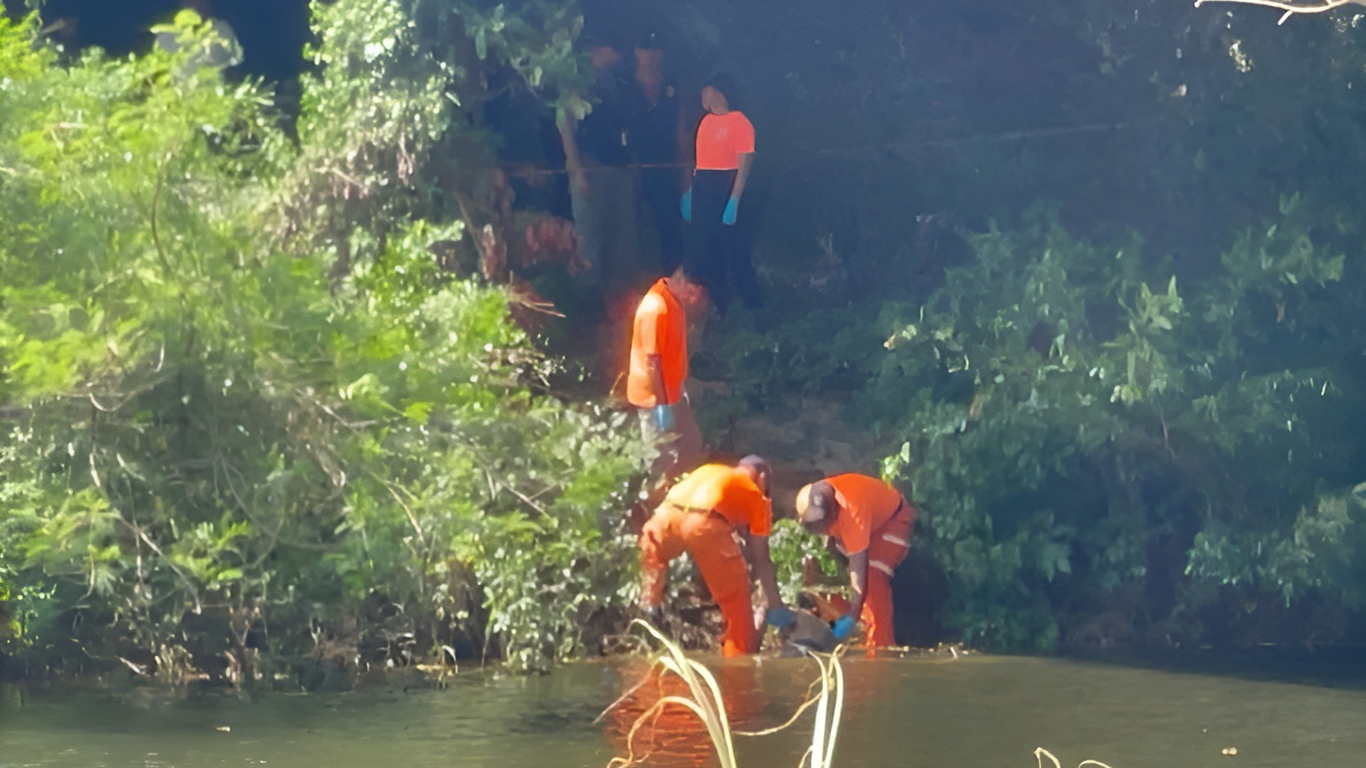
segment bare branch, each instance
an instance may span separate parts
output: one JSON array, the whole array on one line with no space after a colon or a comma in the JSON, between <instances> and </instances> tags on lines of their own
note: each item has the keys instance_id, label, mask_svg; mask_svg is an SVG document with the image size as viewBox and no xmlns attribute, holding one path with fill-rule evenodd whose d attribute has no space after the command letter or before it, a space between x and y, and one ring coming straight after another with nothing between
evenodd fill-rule
<instances>
[{"instance_id":1,"label":"bare branch","mask_svg":"<svg viewBox=\"0 0 1366 768\"><path fill-rule=\"evenodd\" d=\"M1366 5L1366 0L1325 0L1321 5L1306 5L1278 0L1195 0L1194 6L1198 7L1205 3L1211 2L1234 3L1268 7L1286 11L1277 24L1282 24L1293 15L1323 13L1350 4Z\"/></svg>"}]
</instances>

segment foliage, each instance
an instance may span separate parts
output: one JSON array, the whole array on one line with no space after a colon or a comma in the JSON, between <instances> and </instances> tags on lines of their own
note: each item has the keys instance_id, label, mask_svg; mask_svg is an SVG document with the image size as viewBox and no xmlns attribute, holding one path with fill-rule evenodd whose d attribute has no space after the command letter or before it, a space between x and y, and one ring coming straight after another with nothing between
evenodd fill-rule
<instances>
[{"instance_id":1,"label":"foliage","mask_svg":"<svg viewBox=\"0 0 1366 768\"><path fill-rule=\"evenodd\" d=\"M785 603L795 605L804 585L804 563L809 559L814 560L823 576L828 578L837 576L838 565L828 549L822 545L819 539L810 535L794 519L784 518L775 521L770 539L770 554L779 582L780 593Z\"/></svg>"},{"instance_id":2,"label":"foliage","mask_svg":"<svg viewBox=\"0 0 1366 768\"><path fill-rule=\"evenodd\" d=\"M1215 642L1291 641L1340 636L1360 602L1362 544L1354 462L1363 447L1358 329L1352 320L1363 306L1359 275L1331 245L1342 235L1333 209L1318 210L1294 195L1283 200L1276 223L1246 228L1232 238L1216 272L1185 283L1142 259L1142 240L1133 234L1109 247L1075 239L1048 208L1036 208L1020 230L965 235L974 252L919 304L869 298L823 312L824 335L784 324L772 333L737 335L744 359L800 348L798 365L737 365L733 396L785 404L793 393L837 394L848 401L845 417L889 449L880 472L899 481L923 512L916 546L929 552L949 579L940 621L969 642L997 648L1046 649L1062 643L1146 642L1181 645ZM774 557L792 569L805 553L775 533ZM863 337L881 330L882 345L869 345Z\"/></svg>"},{"instance_id":3,"label":"foliage","mask_svg":"<svg viewBox=\"0 0 1366 768\"><path fill-rule=\"evenodd\" d=\"M408 638L400 662L438 647L491 641L521 667L542 668L557 656L581 650L584 623L596 611L621 606L631 564L617 516L646 451L614 415L576 407L543 394L549 366L509 318L506 292L448 278L428 246L461 237L462 223L413 222L415 175L452 123L441 98L456 74L418 52L414 24L399 5L383 0L344 0L316 8L320 73L307 84L297 146L269 112L259 84L227 86L215 70L184 67L186 52L110 60L93 51L67 69L33 39L35 23L0 21L0 140L0 273L0 411L8 420L0 468L0 579L24 633L17 638L46 665L80 667L120 657L126 666L170 679L191 671L246 684L308 654L343 645L364 664L396 659L390 642L376 652L372 636ZM175 26L187 50L211 32L190 13ZM337 258L352 243L366 243L365 259ZM281 241L281 216L303 237Z\"/></svg>"},{"instance_id":4,"label":"foliage","mask_svg":"<svg viewBox=\"0 0 1366 768\"><path fill-rule=\"evenodd\" d=\"M586 74L573 44L583 24L575 3L535 0L486 8L485 4L423 0L345 0L312 5L317 42L304 53L318 68L307 76L297 126L299 149L289 160L285 180L265 204L281 237L307 247L324 246L334 251L336 274L344 274L353 261L375 256L394 225L408 217L441 218L457 215L471 228L497 213L482 207L498 179L488 133L480 124L483 103L514 87L526 90L550 105L582 89ZM503 240L517 240L506 233L498 233Z\"/></svg>"},{"instance_id":5,"label":"foliage","mask_svg":"<svg viewBox=\"0 0 1366 768\"><path fill-rule=\"evenodd\" d=\"M1348 538L1327 545L1321 531L1347 525L1344 502L1319 483L1351 476L1345 449L1354 429L1341 421L1337 385L1352 373L1335 367L1333 339L1349 341L1329 286L1342 278L1344 257L1313 244L1313 216L1290 197L1276 225L1243 233L1224 256L1225 272L1181 295L1173 277L1158 291L1140 278L1135 240L1110 252L1071 238L1046 214L1036 213L1027 231L973 236L977 261L952 271L911 322L897 328L869 391L881 404L900 394L902 449L886 466L906 479L928 513L932 549L951 577L949 620L974 642L1007 647L1052 647L1060 638L1059 621L1130 602L1135 586L1147 583L1148 604L1128 608L1159 642L1187 643L1230 628L1176 626L1200 608L1169 594L1153 599L1154 585L1167 583L1172 569L1229 586L1254 603L1270 591L1284 598L1338 599L1350 587L1302 568L1306 547L1328 546L1338 567L1357 558ZM1286 355L1306 338L1330 340L1318 354Z\"/></svg>"}]
</instances>

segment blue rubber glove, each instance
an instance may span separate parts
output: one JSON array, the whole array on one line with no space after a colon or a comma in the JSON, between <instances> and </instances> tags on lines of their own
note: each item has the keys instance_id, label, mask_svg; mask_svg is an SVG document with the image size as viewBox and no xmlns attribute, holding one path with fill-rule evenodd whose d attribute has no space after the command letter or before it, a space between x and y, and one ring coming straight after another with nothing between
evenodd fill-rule
<instances>
[{"instance_id":1,"label":"blue rubber glove","mask_svg":"<svg viewBox=\"0 0 1366 768\"><path fill-rule=\"evenodd\" d=\"M685 222L691 222L692 214L692 191L690 187L683 195L680 202L680 212Z\"/></svg>"},{"instance_id":2,"label":"blue rubber glove","mask_svg":"<svg viewBox=\"0 0 1366 768\"><path fill-rule=\"evenodd\" d=\"M785 628L794 622L796 617L794 613L791 609L784 607L768 608L765 613L765 622L775 628L780 630Z\"/></svg>"},{"instance_id":3,"label":"blue rubber glove","mask_svg":"<svg viewBox=\"0 0 1366 768\"><path fill-rule=\"evenodd\" d=\"M832 626L832 634L839 640L845 640L851 632L856 621L852 615L845 615L836 620Z\"/></svg>"},{"instance_id":4,"label":"blue rubber glove","mask_svg":"<svg viewBox=\"0 0 1366 768\"><path fill-rule=\"evenodd\" d=\"M729 200L723 214L722 221L724 225L735 225L738 215L738 199L732 196Z\"/></svg>"},{"instance_id":5,"label":"blue rubber glove","mask_svg":"<svg viewBox=\"0 0 1366 768\"><path fill-rule=\"evenodd\" d=\"M674 415L671 405L658 405L653 409L652 413L656 426L662 431L672 430L675 425Z\"/></svg>"}]
</instances>

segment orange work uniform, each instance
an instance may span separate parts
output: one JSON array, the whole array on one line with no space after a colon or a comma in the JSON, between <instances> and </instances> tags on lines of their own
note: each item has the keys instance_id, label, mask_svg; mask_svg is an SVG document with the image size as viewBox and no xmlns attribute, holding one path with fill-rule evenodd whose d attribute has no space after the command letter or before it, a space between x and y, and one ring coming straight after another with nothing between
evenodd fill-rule
<instances>
[{"instance_id":1,"label":"orange work uniform","mask_svg":"<svg viewBox=\"0 0 1366 768\"><path fill-rule=\"evenodd\" d=\"M643 574L643 603L648 606L659 606L662 602L667 564L685 551L691 555L722 612L726 625L722 646L723 655L732 656L756 652L759 638L752 611L750 580L747 565L732 533L737 527L747 527L751 534L767 536L771 531L771 504L744 469L717 464L709 464L698 468L672 488L643 529L639 542Z\"/></svg>"},{"instance_id":2,"label":"orange work uniform","mask_svg":"<svg viewBox=\"0 0 1366 768\"><path fill-rule=\"evenodd\" d=\"M638 306L634 318L627 384L627 400L637 408L652 408L658 405L671 405L679 402L688 372L687 320L681 304L669 289L664 277L654 283ZM651 385L648 361L652 355L659 355L667 403L659 403Z\"/></svg>"},{"instance_id":3,"label":"orange work uniform","mask_svg":"<svg viewBox=\"0 0 1366 768\"><path fill-rule=\"evenodd\" d=\"M860 618L866 629L867 646L883 647L895 644L890 580L896 567L903 561L909 550L911 533L917 513L895 488L876 478L850 473L825 479L834 487L840 512L827 531L845 555L868 551L868 568L867 591Z\"/></svg>"},{"instance_id":4,"label":"orange work uniform","mask_svg":"<svg viewBox=\"0 0 1366 768\"><path fill-rule=\"evenodd\" d=\"M696 171L726 171L738 169L741 155L755 153L755 129L746 116L738 110L732 110L723 115L707 113L699 123L695 139Z\"/></svg>"}]
</instances>

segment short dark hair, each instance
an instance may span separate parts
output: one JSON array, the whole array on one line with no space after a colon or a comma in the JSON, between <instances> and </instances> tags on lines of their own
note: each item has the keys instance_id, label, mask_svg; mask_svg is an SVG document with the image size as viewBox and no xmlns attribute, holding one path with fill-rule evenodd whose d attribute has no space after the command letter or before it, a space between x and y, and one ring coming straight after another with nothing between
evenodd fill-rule
<instances>
[{"instance_id":1,"label":"short dark hair","mask_svg":"<svg viewBox=\"0 0 1366 768\"><path fill-rule=\"evenodd\" d=\"M729 109L738 109L741 98L739 89L733 77L727 72L717 72L707 79L703 86L713 88L725 96Z\"/></svg>"},{"instance_id":2,"label":"short dark hair","mask_svg":"<svg viewBox=\"0 0 1366 768\"><path fill-rule=\"evenodd\" d=\"M766 459L754 454L746 456L739 460L738 466L766 473L771 472L770 466Z\"/></svg>"},{"instance_id":3,"label":"short dark hair","mask_svg":"<svg viewBox=\"0 0 1366 768\"><path fill-rule=\"evenodd\" d=\"M760 487L761 492L766 496L770 495L771 491L772 474L771 467L767 460L760 456L751 454L744 457L738 462L738 466L751 471L764 478L764 486L771 486L769 487Z\"/></svg>"}]
</instances>

